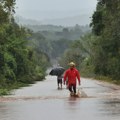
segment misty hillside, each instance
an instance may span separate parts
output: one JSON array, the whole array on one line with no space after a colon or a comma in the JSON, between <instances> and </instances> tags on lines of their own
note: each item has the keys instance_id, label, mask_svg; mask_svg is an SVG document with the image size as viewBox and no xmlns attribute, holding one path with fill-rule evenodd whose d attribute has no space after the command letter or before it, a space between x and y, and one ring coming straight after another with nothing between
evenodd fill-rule
<instances>
[{"instance_id":1,"label":"misty hillside","mask_svg":"<svg viewBox=\"0 0 120 120\"><path fill-rule=\"evenodd\" d=\"M42 23L39 21L31 19L27 19L23 17L19 16L15 16L15 20L18 24L23 25L40 25Z\"/></svg>"},{"instance_id":2,"label":"misty hillside","mask_svg":"<svg viewBox=\"0 0 120 120\"><path fill-rule=\"evenodd\" d=\"M30 29L34 31L34 32L43 31L51 31L55 32L55 31L59 32L63 30L64 27L63 26L51 25L24 25L25 27Z\"/></svg>"},{"instance_id":3,"label":"misty hillside","mask_svg":"<svg viewBox=\"0 0 120 120\"><path fill-rule=\"evenodd\" d=\"M85 34L86 34L86 33L91 31L90 27L88 25L84 26L81 26L77 24L76 25L71 27L67 27L52 25L25 25L25 27L32 30L33 32L38 33L42 35L47 39L52 40L58 40L62 39L73 40L79 39L80 37L81 36Z\"/></svg>"},{"instance_id":4,"label":"misty hillside","mask_svg":"<svg viewBox=\"0 0 120 120\"><path fill-rule=\"evenodd\" d=\"M83 25L89 25L91 20L90 19L91 16L87 14L86 15L84 14L85 15L74 16L61 18L55 19L47 19L39 21L30 19L27 19L20 16L17 16L15 17L16 21L18 24L26 25L30 24L28 25L44 25L48 24L60 26L75 26L76 24Z\"/></svg>"},{"instance_id":5,"label":"misty hillside","mask_svg":"<svg viewBox=\"0 0 120 120\"><path fill-rule=\"evenodd\" d=\"M42 24L49 24L56 25L69 26L75 26L77 24L82 25L86 25L90 24L90 17L92 16L86 15L81 15L79 16L75 16L62 18L56 19L51 19L42 21Z\"/></svg>"}]
</instances>

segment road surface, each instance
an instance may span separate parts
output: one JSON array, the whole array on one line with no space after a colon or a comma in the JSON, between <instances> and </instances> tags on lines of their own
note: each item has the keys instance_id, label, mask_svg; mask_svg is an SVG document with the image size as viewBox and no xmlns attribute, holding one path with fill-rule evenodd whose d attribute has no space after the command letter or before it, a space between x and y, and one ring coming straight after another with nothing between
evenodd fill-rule
<instances>
[{"instance_id":1,"label":"road surface","mask_svg":"<svg viewBox=\"0 0 120 120\"><path fill-rule=\"evenodd\" d=\"M81 86L77 86L77 88L81 88L82 90L87 96L84 96L84 95L80 98L72 98L69 96L69 92L64 85L62 90L58 90L57 87L57 82L56 77L47 75L45 81L39 82L28 87L24 87L20 89L16 90L14 90L10 96L5 96L0 98L0 120L120 120L120 87L115 85L105 83L85 78L81 78Z\"/></svg>"}]
</instances>

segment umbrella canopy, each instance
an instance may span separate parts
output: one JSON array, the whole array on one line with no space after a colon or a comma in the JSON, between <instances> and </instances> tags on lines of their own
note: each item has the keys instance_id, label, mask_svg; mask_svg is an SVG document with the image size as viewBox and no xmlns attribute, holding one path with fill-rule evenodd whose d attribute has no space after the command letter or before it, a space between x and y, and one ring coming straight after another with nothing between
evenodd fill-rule
<instances>
[{"instance_id":1,"label":"umbrella canopy","mask_svg":"<svg viewBox=\"0 0 120 120\"><path fill-rule=\"evenodd\" d=\"M52 75L59 76L63 74L65 70L63 67L56 67L58 68L53 68L50 72L49 74Z\"/></svg>"}]
</instances>

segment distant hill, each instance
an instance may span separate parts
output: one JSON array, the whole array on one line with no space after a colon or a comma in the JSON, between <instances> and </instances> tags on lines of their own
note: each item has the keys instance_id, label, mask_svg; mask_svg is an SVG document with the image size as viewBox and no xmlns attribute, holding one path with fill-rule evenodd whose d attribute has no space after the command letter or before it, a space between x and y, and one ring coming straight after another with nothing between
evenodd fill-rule
<instances>
[{"instance_id":1,"label":"distant hill","mask_svg":"<svg viewBox=\"0 0 120 120\"><path fill-rule=\"evenodd\" d=\"M23 25L26 27L34 31L34 32L43 31L54 31L52 32L58 31L56 32L62 31L64 27L63 26L51 25Z\"/></svg>"},{"instance_id":2,"label":"distant hill","mask_svg":"<svg viewBox=\"0 0 120 120\"><path fill-rule=\"evenodd\" d=\"M86 33L91 31L90 27L88 25L84 26L81 26L77 24L76 25L71 27L67 27L52 25L25 25L25 27L31 29L33 32L43 34L41 35L45 36L46 39L53 40L58 40L62 39L75 40L80 38L80 36L85 35L83 34L87 34Z\"/></svg>"},{"instance_id":3,"label":"distant hill","mask_svg":"<svg viewBox=\"0 0 120 120\"><path fill-rule=\"evenodd\" d=\"M68 26L66 27L71 26L75 26L77 24L82 25L86 25L90 24L91 19L90 18L91 16L87 14L82 14L84 15L74 16L69 17L54 19L47 19L39 21L30 19L27 19L20 16L16 16L16 18L15 18L17 22L17 23L25 25L29 25L27 24L32 25L48 25L48 24L52 25L63 26Z\"/></svg>"},{"instance_id":4,"label":"distant hill","mask_svg":"<svg viewBox=\"0 0 120 120\"><path fill-rule=\"evenodd\" d=\"M15 16L15 20L18 24L25 25L40 25L42 23L39 21L31 19L27 19L20 16Z\"/></svg>"},{"instance_id":5,"label":"distant hill","mask_svg":"<svg viewBox=\"0 0 120 120\"><path fill-rule=\"evenodd\" d=\"M61 19L56 19L55 21L55 19L48 21L44 21L44 24L40 24L43 23L35 20L33 20L25 19L21 17L16 17L16 21L18 24L22 24L23 25L27 28L31 29L33 32L43 35L45 38L53 41L53 40L57 41L56 40L64 39L71 40L75 40L81 38L79 37L87 33L88 32L92 31L91 30L88 24L84 24L89 20L86 18L87 20L84 20L85 16L84 17L80 16L76 16L76 17L65 18ZM69 26L65 26L66 23L70 25ZM57 24L60 24L61 22L62 26ZM78 23L77 25L78 22L76 21L79 21L79 25ZM80 25L81 22L82 25Z\"/></svg>"},{"instance_id":6,"label":"distant hill","mask_svg":"<svg viewBox=\"0 0 120 120\"><path fill-rule=\"evenodd\" d=\"M87 15L83 14L85 15L75 16L62 18L56 19L51 19L42 21L42 24L49 24L56 25L69 26L75 26L77 24L82 25L86 25L90 24L91 19L89 18L92 16Z\"/></svg>"}]
</instances>

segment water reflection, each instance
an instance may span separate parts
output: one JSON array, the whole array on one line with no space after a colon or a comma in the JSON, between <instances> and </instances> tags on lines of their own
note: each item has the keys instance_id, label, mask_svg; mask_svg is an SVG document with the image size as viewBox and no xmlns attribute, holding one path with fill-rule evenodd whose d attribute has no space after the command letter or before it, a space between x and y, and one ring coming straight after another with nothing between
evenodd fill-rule
<instances>
[{"instance_id":1,"label":"water reflection","mask_svg":"<svg viewBox=\"0 0 120 120\"><path fill-rule=\"evenodd\" d=\"M73 97L69 97L66 103L67 104L66 108L67 106L67 109L71 110L75 110L74 111L78 109L80 105L80 98Z\"/></svg>"}]
</instances>

